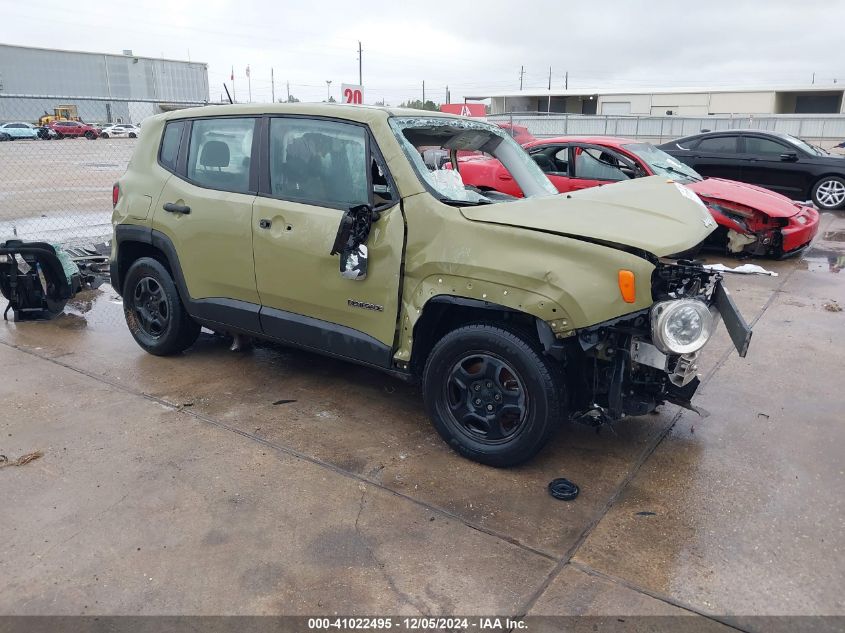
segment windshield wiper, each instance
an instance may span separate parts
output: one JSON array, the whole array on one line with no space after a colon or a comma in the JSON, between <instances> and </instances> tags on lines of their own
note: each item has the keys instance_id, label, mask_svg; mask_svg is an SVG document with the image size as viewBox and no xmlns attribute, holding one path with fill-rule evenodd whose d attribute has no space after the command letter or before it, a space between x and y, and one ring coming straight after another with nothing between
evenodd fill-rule
<instances>
[{"instance_id":1,"label":"windshield wiper","mask_svg":"<svg viewBox=\"0 0 845 633\"><path fill-rule=\"evenodd\" d=\"M665 169L672 172L687 178L689 178L697 182L702 180L702 178L693 176L693 175L682 171L675 168L669 165L657 164L657 163L652 166L662 169Z\"/></svg>"}]
</instances>

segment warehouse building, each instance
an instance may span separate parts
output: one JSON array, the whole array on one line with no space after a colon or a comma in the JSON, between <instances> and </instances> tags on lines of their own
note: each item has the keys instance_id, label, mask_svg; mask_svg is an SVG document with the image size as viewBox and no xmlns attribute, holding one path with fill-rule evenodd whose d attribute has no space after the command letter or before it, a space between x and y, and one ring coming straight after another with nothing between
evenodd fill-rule
<instances>
[{"instance_id":1,"label":"warehouse building","mask_svg":"<svg viewBox=\"0 0 845 633\"><path fill-rule=\"evenodd\" d=\"M208 64L137 56L127 49L121 55L15 46L0 44L0 121L21 120L35 122L42 114L51 114L58 105L75 105L82 120L93 122L138 122L150 115L190 105L202 105L209 101Z\"/></svg>"},{"instance_id":2,"label":"warehouse building","mask_svg":"<svg viewBox=\"0 0 845 633\"><path fill-rule=\"evenodd\" d=\"M845 113L842 85L832 84L826 86L818 85L760 88L682 88L639 90L616 90L582 89L539 91L520 91L464 97L468 101L491 99L491 114L522 112L545 112L592 115L689 116L716 115L824 114Z\"/></svg>"}]
</instances>

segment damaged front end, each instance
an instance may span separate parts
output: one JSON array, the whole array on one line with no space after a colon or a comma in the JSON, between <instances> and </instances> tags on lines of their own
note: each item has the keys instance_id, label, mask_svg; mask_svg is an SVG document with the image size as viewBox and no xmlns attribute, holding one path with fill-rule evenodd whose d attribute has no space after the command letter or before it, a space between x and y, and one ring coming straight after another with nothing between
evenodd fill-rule
<instances>
[{"instance_id":1,"label":"damaged front end","mask_svg":"<svg viewBox=\"0 0 845 633\"><path fill-rule=\"evenodd\" d=\"M731 201L701 196L702 200L720 225L720 230L715 231L708 240L712 245L727 249L729 253L781 258L795 255L807 247L817 231L818 213L812 208L795 203L789 203L794 207L793 216L771 216L751 207Z\"/></svg>"},{"instance_id":2,"label":"damaged front end","mask_svg":"<svg viewBox=\"0 0 845 633\"><path fill-rule=\"evenodd\" d=\"M737 309L717 272L705 269L697 262L659 262L652 276L652 296L655 303L649 308L584 329L568 341L567 363L577 365L568 375L579 377L580 384L572 385L571 409L577 421L597 425L648 413L664 402L671 402L692 410L691 399L698 387L697 359L719 322L723 321L740 356L745 356L751 336L751 330Z\"/></svg>"}]
</instances>

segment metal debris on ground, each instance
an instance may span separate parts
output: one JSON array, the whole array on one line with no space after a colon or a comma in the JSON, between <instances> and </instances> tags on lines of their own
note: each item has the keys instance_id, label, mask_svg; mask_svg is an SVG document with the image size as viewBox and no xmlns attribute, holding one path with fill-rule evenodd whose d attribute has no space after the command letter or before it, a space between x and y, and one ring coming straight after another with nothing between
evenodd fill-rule
<instances>
[{"instance_id":1,"label":"metal debris on ground","mask_svg":"<svg viewBox=\"0 0 845 633\"><path fill-rule=\"evenodd\" d=\"M830 312L842 312L843 308L839 305L837 301L832 300L823 304L823 309Z\"/></svg>"},{"instance_id":2,"label":"metal debris on ground","mask_svg":"<svg viewBox=\"0 0 845 633\"><path fill-rule=\"evenodd\" d=\"M43 457L43 452L39 450L21 456L15 460L9 460L7 456L3 455L0 455L0 468L11 466L22 466L28 463Z\"/></svg>"}]
</instances>

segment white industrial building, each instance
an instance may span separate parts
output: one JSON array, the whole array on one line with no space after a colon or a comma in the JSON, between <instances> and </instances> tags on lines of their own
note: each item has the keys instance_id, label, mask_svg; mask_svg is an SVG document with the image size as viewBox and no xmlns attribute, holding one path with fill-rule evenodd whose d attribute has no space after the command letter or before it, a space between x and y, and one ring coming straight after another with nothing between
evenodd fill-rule
<instances>
[{"instance_id":1,"label":"white industrial building","mask_svg":"<svg viewBox=\"0 0 845 633\"><path fill-rule=\"evenodd\" d=\"M491 114L526 112L542 112L595 115L697 116L710 115L830 114L845 113L844 85L832 84L761 88L676 88L637 90L572 89L543 91L529 90L464 97L468 101L490 99Z\"/></svg>"},{"instance_id":2,"label":"white industrial building","mask_svg":"<svg viewBox=\"0 0 845 633\"><path fill-rule=\"evenodd\" d=\"M209 99L208 71L206 63L153 58L135 55L130 49L117 54L49 49L0 44L0 120L37 120L42 114L49 113L58 105L71 104L76 106L83 120L102 122L137 122L149 115L179 107L206 104Z\"/></svg>"}]
</instances>

